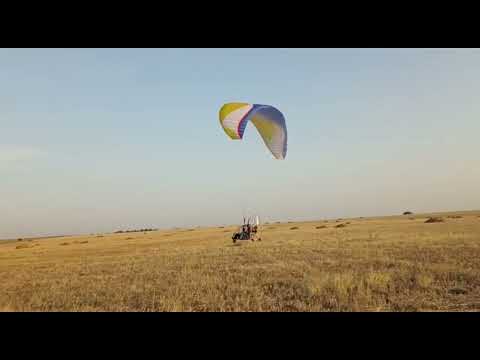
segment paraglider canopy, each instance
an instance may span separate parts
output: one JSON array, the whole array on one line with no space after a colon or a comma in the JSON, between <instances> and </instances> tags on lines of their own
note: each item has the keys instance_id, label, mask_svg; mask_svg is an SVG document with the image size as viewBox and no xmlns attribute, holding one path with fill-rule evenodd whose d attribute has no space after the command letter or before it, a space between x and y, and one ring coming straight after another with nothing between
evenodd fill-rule
<instances>
[{"instance_id":1,"label":"paraglider canopy","mask_svg":"<svg viewBox=\"0 0 480 360\"><path fill-rule=\"evenodd\" d=\"M285 159L287 150L287 131L285 119L283 115L279 110L272 106L268 105L241 103L226 103L221 108L219 114L220 122L226 134L232 139L237 140L242 139L248 120L254 124L261 136L265 144L272 154L277 159Z\"/></svg>"}]
</instances>

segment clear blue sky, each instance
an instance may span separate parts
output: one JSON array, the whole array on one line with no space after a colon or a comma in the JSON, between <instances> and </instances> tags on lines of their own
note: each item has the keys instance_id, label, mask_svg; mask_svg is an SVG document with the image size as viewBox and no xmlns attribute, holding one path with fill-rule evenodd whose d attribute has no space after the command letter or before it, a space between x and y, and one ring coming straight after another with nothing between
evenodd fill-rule
<instances>
[{"instance_id":1,"label":"clear blue sky","mask_svg":"<svg viewBox=\"0 0 480 360\"><path fill-rule=\"evenodd\" d=\"M480 209L480 50L418 49L0 49L0 238L40 235L101 232L127 228L211 225L237 223L245 212L256 212L266 221L397 214L405 210L422 211ZM285 114L289 135L288 153L284 161L274 160L253 126L248 124L243 142L234 142L227 137L219 125L218 110L222 104L230 101L254 102L273 105ZM241 171L241 166L249 166L249 172Z\"/></svg>"}]
</instances>

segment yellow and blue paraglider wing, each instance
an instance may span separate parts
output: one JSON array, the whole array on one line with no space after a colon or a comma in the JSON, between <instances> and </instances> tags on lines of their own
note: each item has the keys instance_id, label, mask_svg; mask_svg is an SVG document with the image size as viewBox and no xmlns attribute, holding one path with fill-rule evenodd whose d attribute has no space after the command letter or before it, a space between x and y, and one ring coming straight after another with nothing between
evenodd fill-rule
<instances>
[{"instance_id":1,"label":"yellow and blue paraglider wing","mask_svg":"<svg viewBox=\"0 0 480 360\"><path fill-rule=\"evenodd\" d=\"M271 106L259 105L251 117L251 122L255 125L266 145L276 159L283 159L286 157L287 147L287 132L285 120L281 112Z\"/></svg>"},{"instance_id":2,"label":"yellow and blue paraglider wing","mask_svg":"<svg viewBox=\"0 0 480 360\"><path fill-rule=\"evenodd\" d=\"M224 130L230 138L235 139L241 139L243 136L243 131L240 131L240 127L242 122L246 124L245 119L249 114L253 107L252 105L244 103L229 103L222 106L220 110L220 122Z\"/></svg>"},{"instance_id":3,"label":"yellow and blue paraglider wing","mask_svg":"<svg viewBox=\"0 0 480 360\"><path fill-rule=\"evenodd\" d=\"M287 134L286 123L283 114L273 106L265 105L242 103L226 103L220 110L220 122L227 135L232 139L242 139L248 120L254 124L261 136L265 144L276 159L285 159L287 150Z\"/></svg>"}]
</instances>

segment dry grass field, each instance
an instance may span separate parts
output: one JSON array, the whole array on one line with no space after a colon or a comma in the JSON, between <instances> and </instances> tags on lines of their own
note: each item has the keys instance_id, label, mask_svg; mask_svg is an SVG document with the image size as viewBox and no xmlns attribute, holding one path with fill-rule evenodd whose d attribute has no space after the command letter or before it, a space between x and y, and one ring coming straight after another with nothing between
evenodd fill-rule
<instances>
[{"instance_id":1,"label":"dry grass field","mask_svg":"<svg viewBox=\"0 0 480 360\"><path fill-rule=\"evenodd\" d=\"M241 241L234 245L230 239L234 227L202 228L40 239L0 241L0 310L5 311L476 311L480 310L480 211L434 214L408 215L377 218L358 218L310 222L271 224L262 226L262 242ZM441 219L425 223L431 217Z\"/></svg>"}]
</instances>

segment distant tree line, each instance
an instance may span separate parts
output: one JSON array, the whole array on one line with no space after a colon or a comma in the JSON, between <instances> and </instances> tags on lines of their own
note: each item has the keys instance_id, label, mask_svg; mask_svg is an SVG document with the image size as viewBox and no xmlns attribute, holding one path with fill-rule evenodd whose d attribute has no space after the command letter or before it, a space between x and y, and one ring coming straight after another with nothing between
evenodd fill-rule
<instances>
[{"instance_id":1,"label":"distant tree line","mask_svg":"<svg viewBox=\"0 0 480 360\"><path fill-rule=\"evenodd\" d=\"M147 229L143 229L127 230L119 230L115 232L116 234L121 233L126 233L143 232L156 231L159 229L145 228Z\"/></svg>"}]
</instances>

